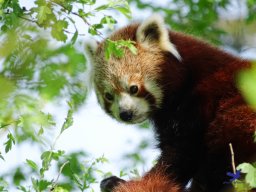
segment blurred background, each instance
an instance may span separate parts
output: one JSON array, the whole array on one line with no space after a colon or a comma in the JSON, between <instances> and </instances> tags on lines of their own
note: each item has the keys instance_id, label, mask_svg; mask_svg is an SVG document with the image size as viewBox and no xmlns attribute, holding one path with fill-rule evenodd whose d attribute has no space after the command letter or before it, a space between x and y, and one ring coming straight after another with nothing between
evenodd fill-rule
<instances>
[{"instance_id":1,"label":"blurred background","mask_svg":"<svg viewBox=\"0 0 256 192\"><path fill-rule=\"evenodd\" d=\"M165 0L160 2L151 0L111 0L107 1L87 0L0 0L0 147L0 191L99 191L99 181L113 174L125 178L138 177L151 168L159 154L153 135L153 130L148 122L135 126L120 124L106 115L98 105L90 81L90 66L84 53L84 44L91 39L100 41L107 37L112 31L131 22L141 21L154 13L160 14L165 18L166 24L170 29L179 31L199 37L229 52L247 59L256 60L256 0ZM245 73L237 80L249 103L252 107L256 106L255 96L256 92L256 69ZM118 43L112 46L119 47Z\"/></svg>"}]
</instances>

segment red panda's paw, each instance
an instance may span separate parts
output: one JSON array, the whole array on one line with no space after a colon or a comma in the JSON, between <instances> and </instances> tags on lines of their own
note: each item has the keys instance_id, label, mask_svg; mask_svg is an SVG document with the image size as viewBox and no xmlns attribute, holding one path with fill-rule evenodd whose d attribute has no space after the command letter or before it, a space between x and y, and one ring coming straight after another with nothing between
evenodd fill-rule
<instances>
[{"instance_id":1,"label":"red panda's paw","mask_svg":"<svg viewBox=\"0 0 256 192\"><path fill-rule=\"evenodd\" d=\"M126 181L119 178L115 176L110 176L112 177L109 177L101 181L100 186L102 192L112 192L114 188L121 184L121 183L125 183Z\"/></svg>"}]
</instances>

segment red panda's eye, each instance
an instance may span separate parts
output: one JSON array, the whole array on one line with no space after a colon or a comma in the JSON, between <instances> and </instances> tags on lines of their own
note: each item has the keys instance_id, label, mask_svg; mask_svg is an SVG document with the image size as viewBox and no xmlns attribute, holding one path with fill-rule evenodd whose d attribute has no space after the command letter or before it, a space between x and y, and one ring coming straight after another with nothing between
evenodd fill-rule
<instances>
[{"instance_id":1,"label":"red panda's eye","mask_svg":"<svg viewBox=\"0 0 256 192\"><path fill-rule=\"evenodd\" d=\"M109 101L113 101L114 98L112 94L111 96L111 94L107 92L106 94L105 92L105 98Z\"/></svg>"},{"instance_id":2,"label":"red panda's eye","mask_svg":"<svg viewBox=\"0 0 256 192\"><path fill-rule=\"evenodd\" d=\"M137 85L133 85L131 86L130 87L130 94L136 94L138 91L138 86Z\"/></svg>"}]
</instances>

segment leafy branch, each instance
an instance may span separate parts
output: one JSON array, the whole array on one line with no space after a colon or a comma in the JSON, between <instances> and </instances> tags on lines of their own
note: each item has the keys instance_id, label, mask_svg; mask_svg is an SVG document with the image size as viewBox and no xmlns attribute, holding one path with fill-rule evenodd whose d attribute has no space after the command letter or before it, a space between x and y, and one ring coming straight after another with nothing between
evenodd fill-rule
<instances>
[{"instance_id":1,"label":"leafy branch","mask_svg":"<svg viewBox=\"0 0 256 192\"><path fill-rule=\"evenodd\" d=\"M7 17L12 17L14 16L23 20L36 24L39 28L50 29L52 37L59 41L65 42L67 39L67 34L73 34L72 41L74 43L78 35L85 35L85 33L78 33L78 30L76 26L76 23L72 17L72 15L77 17L81 19L88 28L88 33L92 35L96 35L103 38L103 35L100 29L103 29L104 25L108 25L110 27L116 23L116 20L111 16L104 14L104 11L111 10L115 10L122 14L128 18L131 18L131 12L128 3L124 0L113 0L106 4L101 5L91 10L90 11L91 7L96 6L96 1L87 0L75 1L53 0L35 0L35 6L27 10L24 6L23 8L17 3L13 4L10 0L0 4L0 10L3 9L2 15L4 23L1 29L6 29L10 28L11 24ZM93 17L99 17L100 11L103 17L99 23L93 24L88 21ZM75 29L75 32L71 32L67 29L71 23Z\"/></svg>"}]
</instances>

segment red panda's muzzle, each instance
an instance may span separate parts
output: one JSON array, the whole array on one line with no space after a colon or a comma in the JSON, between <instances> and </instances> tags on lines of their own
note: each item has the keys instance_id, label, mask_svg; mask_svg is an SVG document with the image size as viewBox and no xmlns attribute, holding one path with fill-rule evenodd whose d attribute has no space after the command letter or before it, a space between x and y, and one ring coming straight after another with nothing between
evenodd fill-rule
<instances>
[{"instance_id":1,"label":"red panda's muzzle","mask_svg":"<svg viewBox=\"0 0 256 192\"><path fill-rule=\"evenodd\" d=\"M133 111L120 111L120 115L119 113L120 117L120 119L126 122L127 121L128 122L132 120L133 118Z\"/></svg>"}]
</instances>

